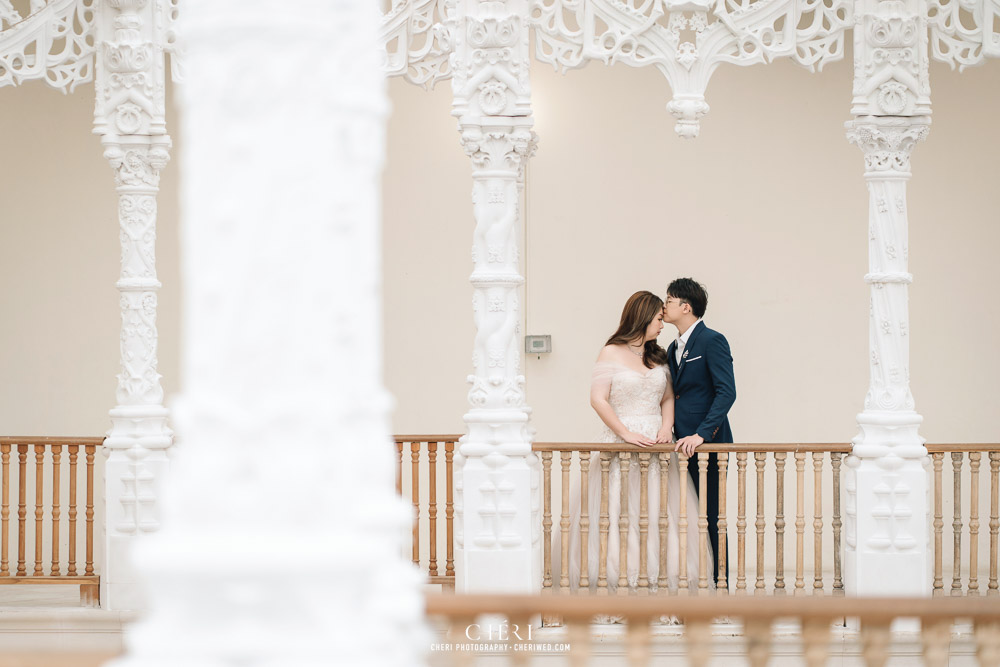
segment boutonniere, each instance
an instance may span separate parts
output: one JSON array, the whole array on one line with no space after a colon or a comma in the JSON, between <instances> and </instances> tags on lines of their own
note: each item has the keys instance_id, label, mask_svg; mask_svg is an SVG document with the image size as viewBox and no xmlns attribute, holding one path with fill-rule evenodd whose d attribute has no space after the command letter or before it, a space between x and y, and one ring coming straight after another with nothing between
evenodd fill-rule
<instances>
[{"instance_id":1,"label":"boutonniere","mask_svg":"<svg viewBox=\"0 0 1000 667\"><path fill-rule=\"evenodd\" d=\"M682 356L682 359L687 359L687 358L689 354L690 350L685 350Z\"/></svg>"}]
</instances>

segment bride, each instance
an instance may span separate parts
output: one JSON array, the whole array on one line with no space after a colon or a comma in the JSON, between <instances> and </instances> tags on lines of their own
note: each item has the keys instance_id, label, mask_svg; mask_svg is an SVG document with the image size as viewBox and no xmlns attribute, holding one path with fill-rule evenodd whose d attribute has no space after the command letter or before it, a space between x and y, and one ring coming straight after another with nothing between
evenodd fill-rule
<instances>
[{"instance_id":1,"label":"bride","mask_svg":"<svg viewBox=\"0 0 1000 667\"><path fill-rule=\"evenodd\" d=\"M625 304L618 329L609 339L599 355L592 375L591 404L605 425L600 442L632 444L639 450L672 441L673 395L667 363L667 352L656 341L663 328L662 300L647 290L632 295ZM648 526L646 569L650 589L656 589L659 576L660 550L659 527L660 456L669 456L667 495L666 581L669 588L677 588L679 575L679 519L680 489L687 493L686 504L687 530L686 567L689 586L696 589L698 580L698 498L692 481L687 474L680 475L677 453L652 454L648 468L647 490ZM630 589L637 587L639 580L640 547L639 536L640 500L640 469L637 457L632 456L628 472L626 575ZM606 569L608 589L616 589L619 578L621 479L618 453L612 456L609 479L609 521ZM591 454L588 481L588 515L590 523L587 550L587 585L596 589L599 573L599 527L601 478L600 453ZM579 493L577 488L572 513L569 573L572 588L580 586L580 569Z\"/></svg>"}]
</instances>

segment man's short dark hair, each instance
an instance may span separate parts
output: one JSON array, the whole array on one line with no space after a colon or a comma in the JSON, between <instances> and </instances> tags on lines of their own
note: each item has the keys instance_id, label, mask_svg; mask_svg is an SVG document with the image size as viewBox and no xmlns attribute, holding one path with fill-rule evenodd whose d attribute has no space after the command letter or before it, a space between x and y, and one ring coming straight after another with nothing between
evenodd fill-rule
<instances>
[{"instance_id":1,"label":"man's short dark hair","mask_svg":"<svg viewBox=\"0 0 1000 667\"><path fill-rule=\"evenodd\" d=\"M698 318L703 318L707 306L708 296L706 290L701 284L690 278L679 278L671 282L667 289L667 296L675 298L688 303L691 307L693 314Z\"/></svg>"}]
</instances>

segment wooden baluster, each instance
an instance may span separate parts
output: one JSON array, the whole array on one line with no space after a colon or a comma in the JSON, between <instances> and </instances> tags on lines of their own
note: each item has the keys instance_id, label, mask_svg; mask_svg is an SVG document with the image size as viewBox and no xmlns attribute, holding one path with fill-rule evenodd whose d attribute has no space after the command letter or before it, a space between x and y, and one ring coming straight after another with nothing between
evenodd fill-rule
<instances>
[{"instance_id":1,"label":"wooden baluster","mask_svg":"<svg viewBox=\"0 0 1000 667\"><path fill-rule=\"evenodd\" d=\"M453 487L453 470L454 442L445 442L446 478L446 565L445 576L455 577L454 560L454 510Z\"/></svg>"},{"instance_id":2,"label":"wooden baluster","mask_svg":"<svg viewBox=\"0 0 1000 667\"><path fill-rule=\"evenodd\" d=\"M842 453L834 451L831 455L831 463L833 475L832 491L833 495L833 515L832 522L834 553L834 572L833 595L844 595L844 589L842 577L841 532L842 528L841 509L841 486L840 475L842 459Z\"/></svg>"},{"instance_id":3,"label":"wooden baluster","mask_svg":"<svg viewBox=\"0 0 1000 667\"><path fill-rule=\"evenodd\" d=\"M85 513L86 525L86 550L85 575L89 576L94 574L93 560L94 538L94 471L95 445L85 445L86 463L86 509Z\"/></svg>"},{"instance_id":4,"label":"wooden baluster","mask_svg":"<svg viewBox=\"0 0 1000 667\"><path fill-rule=\"evenodd\" d=\"M970 570L968 588L968 596L980 596L978 575L979 525L979 473L981 457L981 452L971 452L969 456L970 460L970 497L969 550Z\"/></svg>"},{"instance_id":5,"label":"wooden baluster","mask_svg":"<svg viewBox=\"0 0 1000 667\"><path fill-rule=\"evenodd\" d=\"M580 550L581 554L579 587L585 590L589 589L589 565L588 561L590 520L589 515L589 471L591 456L591 452L580 452L581 481L580 492L581 498L580 509Z\"/></svg>"},{"instance_id":6,"label":"wooden baluster","mask_svg":"<svg viewBox=\"0 0 1000 667\"><path fill-rule=\"evenodd\" d=\"M953 452L951 456L954 479L953 484L954 499L953 532L954 553L953 562L953 579L951 589L951 596L960 596L962 592L961 579L961 539L962 527L961 504L961 472L963 457L963 452Z\"/></svg>"},{"instance_id":7,"label":"wooden baluster","mask_svg":"<svg viewBox=\"0 0 1000 667\"><path fill-rule=\"evenodd\" d=\"M600 452L601 476L601 491L599 525L600 536L599 545L599 555L598 594L608 594L607 568L608 540L610 523L609 516L609 479L611 458L612 454L608 452Z\"/></svg>"},{"instance_id":8,"label":"wooden baluster","mask_svg":"<svg viewBox=\"0 0 1000 667\"><path fill-rule=\"evenodd\" d=\"M806 454L802 452L795 452L794 456L796 468L796 519L795 523L796 531L796 577L794 589L794 595L804 594L804 536L805 520L804 497L804 477Z\"/></svg>"},{"instance_id":9,"label":"wooden baluster","mask_svg":"<svg viewBox=\"0 0 1000 667\"><path fill-rule=\"evenodd\" d=\"M813 452L812 457L814 472L814 496L813 500L814 506L814 579L813 590L814 594L822 594L824 586L822 571L822 529L823 525L822 514L822 486L823 452Z\"/></svg>"},{"instance_id":10,"label":"wooden baluster","mask_svg":"<svg viewBox=\"0 0 1000 667\"><path fill-rule=\"evenodd\" d=\"M569 623L567 630L568 635L567 637L569 645L568 650L568 655L570 667L587 667L590 660L590 622L574 620ZM589 451L582 454L589 455Z\"/></svg>"},{"instance_id":11,"label":"wooden baluster","mask_svg":"<svg viewBox=\"0 0 1000 667\"><path fill-rule=\"evenodd\" d=\"M18 527L18 564L16 572L16 576L26 576L26 570L26 483L27 477L26 473L27 463L27 445L17 445L19 462L19 472L18 476L19 482Z\"/></svg>"},{"instance_id":12,"label":"wooden baluster","mask_svg":"<svg viewBox=\"0 0 1000 667\"><path fill-rule=\"evenodd\" d=\"M639 452L638 456L640 469L640 503L639 526L640 545L638 586L648 592L649 587L647 554L649 517L648 516L648 471L651 454Z\"/></svg>"},{"instance_id":13,"label":"wooden baluster","mask_svg":"<svg viewBox=\"0 0 1000 667\"><path fill-rule=\"evenodd\" d=\"M699 500L698 528L699 532L699 559L698 570L699 574L698 589L708 589L707 559L708 555L708 530L707 507L708 495L707 491L708 485L707 472L709 453L697 453L699 476L699 487L702 491L698 494Z\"/></svg>"},{"instance_id":14,"label":"wooden baluster","mask_svg":"<svg viewBox=\"0 0 1000 667\"><path fill-rule=\"evenodd\" d=\"M52 558L50 572L51 576L60 576L59 549L60 507L60 477L61 445L55 444L52 447L52 469L53 473L52 492L52 546L51 544Z\"/></svg>"},{"instance_id":15,"label":"wooden baluster","mask_svg":"<svg viewBox=\"0 0 1000 667\"><path fill-rule=\"evenodd\" d=\"M728 594L727 565L727 535L728 525L726 516L727 498L726 480L729 456L728 452L720 452L718 456L719 478L719 502L718 535L719 552L718 556L719 566L719 577L716 583L717 589Z\"/></svg>"},{"instance_id":16,"label":"wooden baluster","mask_svg":"<svg viewBox=\"0 0 1000 667\"><path fill-rule=\"evenodd\" d=\"M626 633L626 651L629 667L646 667L649 663L651 655L650 638L651 640L650 623L648 618L633 618L628 618Z\"/></svg>"},{"instance_id":17,"label":"wooden baluster","mask_svg":"<svg viewBox=\"0 0 1000 667\"><path fill-rule=\"evenodd\" d=\"M689 586L687 568L687 538L688 534L687 503L688 496L686 478L688 467L687 456L682 453L678 453L680 487L679 492L679 515L678 524L679 546L679 577L678 590L687 590Z\"/></svg>"},{"instance_id":18,"label":"wooden baluster","mask_svg":"<svg viewBox=\"0 0 1000 667\"><path fill-rule=\"evenodd\" d=\"M784 566L784 530L786 523L784 517L784 476L786 456L786 452L775 452L774 456L776 472L776 516L774 524L776 549L775 560L776 567L774 595L785 595Z\"/></svg>"},{"instance_id":19,"label":"wooden baluster","mask_svg":"<svg viewBox=\"0 0 1000 667\"><path fill-rule=\"evenodd\" d=\"M712 656L712 639L711 626L708 619L684 619L688 664L694 667L707 667Z\"/></svg>"},{"instance_id":20,"label":"wooden baluster","mask_svg":"<svg viewBox=\"0 0 1000 667\"><path fill-rule=\"evenodd\" d=\"M922 642L924 665L928 667L947 667L949 663L949 655L952 619L930 621L922 620L920 633Z\"/></svg>"},{"instance_id":21,"label":"wooden baluster","mask_svg":"<svg viewBox=\"0 0 1000 667\"><path fill-rule=\"evenodd\" d=\"M746 478L747 452L738 452L736 455L737 459L738 479L738 509L737 520L738 550L737 594L746 594L746 580L746 529L747 525L746 516Z\"/></svg>"},{"instance_id":22,"label":"wooden baluster","mask_svg":"<svg viewBox=\"0 0 1000 667\"><path fill-rule=\"evenodd\" d=\"M45 449L44 445L35 445L35 492L35 563L33 576L44 576L42 564L43 526L44 508L44 481L43 477L44 467L44 457Z\"/></svg>"},{"instance_id":23,"label":"wooden baluster","mask_svg":"<svg viewBox=\"0 0 1000 667\"><path fill-rule=\"evenodd\" d=\"M412 562L419 567L420 560L419 551L419 518L420 514L419 499L419 462L420 442L411 442L411 500L414 510L412 529Z\"/></svg>"},{"instance_id":24,"label":"wooden baluster","mask_svg":"<svg viewBox=\"0 0 1000 667\"><path fill-rule=\"evenodd\" d=\"M888 620L879 619L867 621L862 620L861 629L862 651L867 667L881 667L887 662L890 637L890 625Z\"/></svg>"},{"instance_id":25,"label":"wooden baluster","mask_svg":"<svg viewBox=\"0 0 1000 667\"><path fill-rule=\"evenodd\" d=\"M619 552L619 562L618 595L628 594L627 563L627 550L629 524L628 511L628 480L631 457L631 452L619 452L620 481Z\"/></svg>"},{"instance_id":26,"label":"wooden baluster","mask_svg":"<svg viewBox=\"0 0 1000 667\"><path fill-rule=\"evenodd\" d=\"M551 589L552 585L551 562L551 529L552 525L551 504L552 489L551 478L552 452L547 451L542 452L543 486L543 559L544 566L543 589ZM542 592L551 592L547 590Z\"/></svg>"},{"instance_id":27,"label":"wooden baluster","mask_svg":"<svg viewBox=\"0 0 1000 667\"><path fill-rule=\"evenodd\" d=\"M976 647L976 656L981 667L997 667L1000 663L1000 625L997 621L976 619L974 632Z\"/></svg>"},{"instance_id":28,"label":"wooden baluster","mask_svg":"<svg viewBox=\"0 0 1000 667\"><path fill-rule=\"evenodd\" d=\"M936 452L932 454L932 459L934 480L933 484L934 494L934 518L933 522L934 538L934 576L932 592L934 596L943 595L943 495L943 470L944 452Z\"/></svg>"},{"instance_id":29,"label":"wooden baluster","mask_svg":"<svg viewBox=\"0 0 1000 667\"><path fill-rule=\"evenodd\" d=\"M750 617L745 620L746 653L750 667L766 667L770 657L771 649L771 620Z\"/></svg>"},{"instance_id":30,"label":"wooden baluster","mask_svg":"<svg viewBox=\"0 0 1000 667\"><path fill-rule=\"evenodd\" d=\"M10 487L9 464L11 444L2 444L0 448L0 467L2 467L2 483L0 483L0 491L2 491L2 505L0 505L0 577L10 577L8 554L9 546L9 495Z\"/></svg>"},{"instance_id":31,"label":"wooden baluster","mask_svg":"<svg viewBox=\"0 0 1000 667\"><path fill-rule=\"evenodd\" d=\"M830 646L830 620L826 618L806 618L802 621L803 655L807 667L825 667L829 658Z\"/></svg>"},{"instance_id":32,"label":"wooden baluster","mask_svg":"<svg viewBox=\"0 0 1000 667\"><path fill-rule=\"evenodd\" d=\"M658 521L659 535L659 559L658 588L665 593L668 589L667 568L667 536L669 527L667 495L668 489L668 474L670 458L670 453L660 453L658 457L660 473L659 517Z\"/></svg>"},{"instance_id":33,"label":"wooden baluster","mask_svg":"<svg viewBox=\"0 0 1000 667\"><path fill-rule=\"evenodd\" d=\"M402 465L403 443L400 441L395 442L397 453L397 469L396 484L397 494L401 496L402 494Z\"/></svg>"},{"instance_id":34,"label":"wooden baluster","mask_svg":"<svg viewBox=\"0 0 1000 667\"><path fill-rule=\"evenodd\" d=\"M560 588L562 593L569 593L569 550L570 524L569 502L570 498L570 469L572 461L572 451L564 451L560 453L562 469L561 512L560 526L561 530L561 565Z\"/></svg>"},{"instance_id":35,"label":"wooden baluster","mask_svg":"<svg viewBox=\"0 0 1000 667\"><path fill-rule=\"evenodd\" d=\"M990 574L987 595L998 595L997 563L998 551L998 534L1000 534L1000 452L992 451L989 454L991 473L990 489L991 503L991 516L989 524L990 532L990 560L989 564Z\"/></svg>"},{"instance_id":36,"label":"wooden baluster","mask_svg":"<svg viewBox=\"0 0 1000 667\"><path fill-rule=\"evenodd\" d=\"M436 489L437 483L436 479L437 461L437 442L428 442L428 470L429 474L428 485L429 502L428 507L429 539L429 576L434 577L438 576L437 557L437 512Z\"/></svg>"},{"instance_id":37,"label":"wooden baluster","mask_svg":"<svg viewBox=\"0 0 1000 667\"><path fill-rule=\"evenodd\" d=\"M68 445L69 457L69 547L67 576L77 576L76 566L77 516L77 464L79 445Z\"/></svg>"},{"instance_id":38,"label":"wooden baluster","mask_svg":"<svg viewBox=\"0 0 1000 667\"><path fill-rule=\"evenodd\" d=\"M764 507L764 469L766 461L766 452L754 452L757 475L757 515L755 524L757 541L755 595L765 593L764 572L764 532L765 528Z\"/></svg>"}]
</instances>

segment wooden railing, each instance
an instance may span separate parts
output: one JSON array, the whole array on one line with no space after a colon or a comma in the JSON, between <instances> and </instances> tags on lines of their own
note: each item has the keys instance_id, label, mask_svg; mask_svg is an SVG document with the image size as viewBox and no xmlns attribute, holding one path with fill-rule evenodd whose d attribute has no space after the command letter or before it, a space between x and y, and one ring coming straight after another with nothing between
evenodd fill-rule
<instances>
[{"instance_id":1,"label":"wooden railing","mask_svg":"<svg viewBox=\"0 0 1000 667\"><path fill-rule=\"evenodd\" d=\"M642 598L478 595L428 595L426 609L431 619L446 627L446 637L431 650L446 660L435 660L435 664L472 665L478 652L505 653L513 664L528 664L537 652L548 665L555 653L567 656L571 665L586 665L599 642L601 665L607 661L607 636L594 643L589 625L595 616L610 614L621 618L626 627L623 637L627 665L635 667L651 664L654 626L664 615L682 620L688 665L706 667L713 659L712 622L722 616L731 623L742 625L748 664L766 666L775 642L771 628L776 619L798 620L801 664L815 666L826 665L834 641L840 654L862 654L867 665L884 665L891 653L891 623L898 618L920 619L922 652L927 665L948 665L953 626L956 621L972 621L975 652L981 665L996 665L1000 656L1000 605L996 600L840 598L730 598L721 606L717 598L659 597ZM539 637L534 618L560 616L566 628ZM835 638L831 628L846 618L860 619L860 632L840 630ZM478 619L482 614L500 615L506 620L500 623L494 616ZM788 633L787 623L781 632Z\"/></svg>"},{"instance_id":2,"label":"wooden railing","mask_svg":"<svg viewBox=\"0 0 1000 667\"><path fill-rule=\"evenodd\" d=\"M934 566L933 595L974 596L981 595L980 570L981 545L980 540L981 474L985 475L985 462L989 464L989 539L987 596L1000 594L998 582L998 535L1000 531L1000 444L970 444L936 445L928 444L927 448L931 455L933 474L933 499ZM953 551L951 555L952 578L947 591L944 577L944 567L947 555L944 543L945 503L950 500ZM951 494L947 493L943 471L946 454L951 462ZM962 579L963 537L966 537L968 573L964 588ZM963 486L968 503L968 514L963 513ZM967 458L968 464L967 486L964 464Z\"/></svg>"},{"instance_id":3,"label":"wooden railing","mask_svg":"<svg viewBox=\"0 0 1000 667\"><path fill-rule=\"evenodd\" d=\"M397 492L403 495L406 490L412 503L414 512L411 544L412 560L418 567L426 567L430 583L439 584L445 589L454 590L455 580L454 553L454 530L453 461L455 445L460 435L396 435L394 438L397 450ZM445 498L444 509L445 527L444 540L445 562L443 568L439 565L440 519L438 500L441 490ZM404 449L408 450L409 474L403 475ZM427 559L422 558L421 542L426 546ZM420 475L422 467L427 471L425 476ZM444 467L443 476L440 470L442 459Z\"/></svg>"},{"instance_id":4,"label":"wooden railing","mask_svg":"<svg viewBox=\"0 0 1000 667\"><path fill-rule=\"evenodd\" d=\"M104 438L56 438L0 437L0 468L3 474L0 489L0 584L71 584L80 586L81 603L95 607L99 601L99 576L94 569L94 467L97 448L102 444ZM11 557L11 523L16 521L17 559ZM29 525L33 544L33 564L28 560ZM33 497L33 522L28 519L29 497ZM81 532L83 536L83 563L78 562ZM42 552L46 537L50 537L48 557ZM16 499L16 518L11 521L12 499ZM84 518L82 527L79 519L82 507Z\"/></svg>"},{"instance_id":5,"label":"wooden railing","mask_svg":"<svg viewBox=\"0 0 1000 667\"><path fill-rule=\"evenodd\" d=\"M730 482L720 486L720 569L717 587L735 594L843 593L842 554L841 472L850 444L751 444L704 445L699 448L699 464L708 453L719 453L720 474ZM935 595L998 595L1000 589L1000 444L927 445L932 465L935 562L933 588ZM414 510L411 548L413 561L425 568L432 582L454 586L453 459L458 435L395 435L398 458L397 490L411 500ZM632 446L601 443L538 443L532 444L542 461L544 560L543 589L559 593L578 588L580 581L569 583L567 562L571 477L604 473L581 469L581 452L627 452L640 473L654 463L651 455L673 451L673 445L640 450ZM679 586L693 593L706 588L712 564L700 556L698 581L688 580L681 566ZM600 517L587 517L587 484L581 484L580 530L600 530ZM980 534L986 503L982 497L987 460L989 467L989 549ZM646 508L640 523L656 522L662 539L668 518L657 508ZM698 507L684 507L684 522L696 522L702 529L707 518L700 502ZM953 549L944 549L944 517L950 517ZM444 497L445 532L441 532L439 499ZM945 458L950 459L950 476L943 476ZM559 559L553 561L553 544L561 546ZM953 573L947 589L944 572L948 566ZM447 553L443 569L438 555ZM404 458L410 463L404 475ZM786 485L789 474L795 481Z\"/></svg>"},{"instance_id":6,"label":"wooden railing","mask_svg":"<svg viewBox=\"0 0 1000 667\"><path fill-rule=\"evenodd\" d=\"M842 563L841 470L843 458L851 447L846 444L728 444L700 446L697 451L700 488L706 489L709 454L717 453L719 473L719 573L714 587L723 592L782 595L790 588L797 594L825 592L824 577L824 553L832 556L832 577L829 593L843 595ZM639 572L637 588L642 592L666 593L667 488L668 468L673 444L640 449L630 445L599 443L535 443L532 448L541 454L543 478L543 589L587 591L592 584L587 574L588 559L599 558L598 592L606 592L610 585L605 576L609 525L608 506L609 470L613 455L619 457L623 490L631 466L638 465L641 475ZM708 539L707 493L699 494L698 507L688 507L687 493L679 493L679 589L689 593L710 589L714 571ZM580 581L569 581L570 493L574 462L580 478L579 522L581 561ZM552 461L557 451L561 469L560 540L559 577L552 576L557 566L552 561ZM587 554L588 534L594 518L588 516L588 478L594 473L601 475L599 554ZM647 527L652 519L659 526L659 581L647 576ZM697 582L689 580L687 562L687 529L690 522L697 523L699 538ZM785 582L786 525L794 516L794 582ZM649 471L654 465L659 469L660 508L648 508L646 501ZM794 466L795 515L786 517L786 471L790 461ZM620 548L618 594L629 592L625 578L628 556L626 548ZM620 545L624 544L629 518L623 492L619 519ZM748 541L755 544L755 579L749 580L747 568ZM736 530L735 569L728 561L733 518ZM833 512L826 535L824 513L825 488ZM590 472L589 452L600 452L600 471ZM688 460L678 454L681 478L686 483ZM769 567L765 551L767 541L773 541L773 567ZM770 459L775 483L769 488L764 479ZM812 568L806 567L806 541L812 541ZM735 475L735 498L730 497L727 483ZM773 499L773 520L764 508ZM755 516L747 517L747 503L756 508ZM807 516L812 518L811 536L806 535ZM749 520L753 520L754 534L747 535ZM806 487L811 487L811 502L806 502ZM826 460L829 464L829 481L825 481Z\"/></svg>"}]
</instances>

